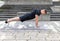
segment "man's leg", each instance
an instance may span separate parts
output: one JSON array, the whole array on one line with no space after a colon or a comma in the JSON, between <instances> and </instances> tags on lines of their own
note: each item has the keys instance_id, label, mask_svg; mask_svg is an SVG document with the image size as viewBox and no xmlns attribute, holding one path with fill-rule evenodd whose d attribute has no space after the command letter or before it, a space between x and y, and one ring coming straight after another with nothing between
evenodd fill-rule
<instances>
[{"instance_id":1,"label":"man's leg","mask_svg":"<svg viewBox=\"0 0 60 41\"><path fill-rule=\"evenodd\" d=\"M13 17L15 18L11 18L6 21L6 23L8 23L14 21L20 21L20 18L18 17Z\"/></svg>"}]
</instances>

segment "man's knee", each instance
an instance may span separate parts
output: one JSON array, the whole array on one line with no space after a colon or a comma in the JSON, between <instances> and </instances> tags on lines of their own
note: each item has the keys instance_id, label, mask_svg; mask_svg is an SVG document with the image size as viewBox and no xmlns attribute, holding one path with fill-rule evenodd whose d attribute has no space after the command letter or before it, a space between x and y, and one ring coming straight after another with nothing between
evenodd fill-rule
<instances>
[{"instance_id":1,"label":"man's knee","mask_svg":"<svg viewBox=\"0 0 60 41\"><path fill-rule=\"evenodd\" d=\"M20 17L15 17L16 20L20 21Z\"/></svg>"}]
</instances>

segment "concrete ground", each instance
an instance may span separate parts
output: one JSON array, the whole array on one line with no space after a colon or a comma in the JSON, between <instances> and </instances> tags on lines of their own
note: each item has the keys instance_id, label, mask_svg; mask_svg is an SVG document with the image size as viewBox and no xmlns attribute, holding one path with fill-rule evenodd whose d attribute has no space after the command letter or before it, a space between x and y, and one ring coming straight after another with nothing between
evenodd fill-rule
<instances>
[{"instance_id":1,"label":"concrete ground","mask_svg":"<svg viewBox=\"0 0 60 41\"><path fill-rule=\"evenodd\" d=\"M10 22L8 26L7 24L7 26L6 25L0 25L1 29L0 27L0 41L60 41L60 29L59 31L60 27L60 21L40 21L39 24L39 28L36 28L35 23L34 21L24 21L26 22L21 23L23 22ZM0 24L2 23L4 22L0 22ZM3 27L5 26L6 26L7 27Z\"/></svg>"}]
</instances>

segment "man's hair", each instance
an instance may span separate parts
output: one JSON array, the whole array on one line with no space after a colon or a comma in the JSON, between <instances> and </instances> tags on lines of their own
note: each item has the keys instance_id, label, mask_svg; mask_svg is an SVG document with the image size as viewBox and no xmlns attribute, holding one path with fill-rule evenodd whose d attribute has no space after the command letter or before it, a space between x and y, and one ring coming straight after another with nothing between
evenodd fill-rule
<instances>
[{"instance_id":1,"label":"man's hair","mask_svg":"<svg viewBox=\"0 0 60 41\"><path fill-rule=\"evenodd\" d=\"M45 13L47 13L47 10L45 8Z\"/></svg>"}]
</instances>

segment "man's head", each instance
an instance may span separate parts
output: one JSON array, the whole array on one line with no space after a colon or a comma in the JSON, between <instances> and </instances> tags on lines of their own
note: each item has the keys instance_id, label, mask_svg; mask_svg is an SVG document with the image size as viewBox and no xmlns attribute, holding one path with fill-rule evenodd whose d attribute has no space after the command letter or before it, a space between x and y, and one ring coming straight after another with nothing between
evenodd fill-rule
<instances>
[{"instance_id":1,"label":"man's head","mask_svg":"<svg viewBox=\"0 0 60 41\"><path fill-rule=\"evenodd\" d=\"M41 14L45 15L46 13L47 15L47 11L44 9L42 9L41 12Z\"/></svg>"}]
</instances>

